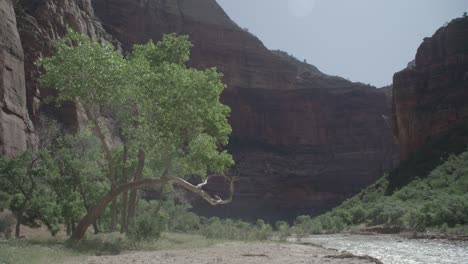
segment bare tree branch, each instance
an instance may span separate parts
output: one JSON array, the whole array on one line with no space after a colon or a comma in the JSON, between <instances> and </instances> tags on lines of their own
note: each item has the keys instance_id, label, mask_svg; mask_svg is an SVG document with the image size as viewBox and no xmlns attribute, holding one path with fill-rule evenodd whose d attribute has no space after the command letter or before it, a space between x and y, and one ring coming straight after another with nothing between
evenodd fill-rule
<instances>
[{"instance_id":1,"label":"bare tree branch","mask_svg":"<svg viewBox=\"0 0 468 264\"><path fill-rule=\"evenodd\" d=\"M194 193L199 195L206 201L212 205L221 205L226 204L231 202L234 194L234 187L235 177L229 177L223 174L224 175L211 175L207 177L205 181L197 185L194 185L181 178L175 177L166 177L169 183L173 183L178 185ZM213 196L208 193L204 191L202 187L208 184L209 180L216 177L222 177L229 181L230 186L229 188L230 192L229 197L225 200L216 195Z\"/></svg>"}]
</instances>

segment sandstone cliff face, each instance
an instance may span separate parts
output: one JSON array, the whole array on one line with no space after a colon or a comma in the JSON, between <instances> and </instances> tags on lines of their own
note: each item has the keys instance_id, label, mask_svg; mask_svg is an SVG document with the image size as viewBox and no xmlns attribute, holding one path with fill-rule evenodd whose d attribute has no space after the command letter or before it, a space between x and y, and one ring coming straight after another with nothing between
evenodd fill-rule
<instances>
[{"instance_id":1,"label":"sandstone cliff face","mask_svg":"<svg viewBox=\"0 0 468 264\"><path fill-rule=\"evenodd\" d=\"M225 82L229 89L252 87L259 89L283 90L292 89L295 79L296 67L271 54L256 37L242 30L233 22L227 16L214 0L183 1L171 0L160 1L152 0L131 1L127 0L93 0L93 4L96 14L102 22L106 30L121 42L124 50L128 50L134 43L145 43L151 39L156 41L162 38L163 34L174 32L190 35L190 38L194 45L191 56L192 66L203 68L215 66L226 75Z\"/></svg>"},{"instance_id":2,"label":"sandstone cliff face","mask_svg":"<svg viewBox=\"0 0 468 264\"><path fill-rule=\"evenodd\" d=\"M430 38L426 38L417 51L416 59L412 66L394 75L394 82L393 97L395 132L399 140L402 160L408 159L410 155L426 144L439 137L449 130L467 122L468 117L468 19L467 17L454 20L446 26L440 29Z\"/></svg>"},{"instance_id":3,"label":"sandstone cliff face","mask_svg":"<svg viewBox=\"0 0 468 264\"><path fill-rule=\"evenodd\" d=\"M104 31L99 21L95 18L93 9L90 0L76 0L72 1L54 0L18 0L16 12L18 23L18 28L25 55L25 71L27 99L27 106L30 116L34 121L41 111L53 116L63 123L66 128L72 131L76 131L82 122L83 117L77 110L75 104L71 103L66 103L59 110L51 106L43 106L39 111L41 98L45 98L55 91L44 89L40 90L36 79L39 75L39 69L33 64L38 58L43 57L50 56L52 49L52 41L65 34L67 26L78 32L84 33L94 39L106 39L111 40L110 36Z\"/></svg>"},{"instance_id":4,"label":"sandstone cliff face","mask_svg":"<svg viewBox=\"0 0 468 264\"><path fill-rule=\"evenodd\" d=\"M158 41L164 33L174 32L189 34L194 45L191 57L192 66L201 68L215 66L225 74L224 82L228 85L222 100L232 108L230 122L234 130L229 148L237 163L233 173L240 175L234 202L228 205L214 208L201 203L196 205L196 210L209 214L250 217L283 217L290 214L318 212L333 206L375 180L390 166L394 147L387 117L389 113L384 93L372 87L325 75L312 65L301 63L280 52L271 52L253 35L240 29L213 0L185 1L168 0L164 1L94 0L93 6L105 29L122 43L124 50L128 50L134 43L144 43L151 39ZM221 192L223 183L216 183L208 187L213 191Z\"/></svg>"},{"instance_id":5,"label":"sandstone cliff face","mask_svg":"<svg viewBox=\"0 0 468 264\"><path fill-rule=\"evenodd\" d=\"M17 28L13 2L12 0L0 0L0 154L11 156L22 152L26 150L32 128L30 124L26 107L26 96L24 72L24 56Z\"/></svg>"},{"instance_id":6,"label":"sandstone cliff face","mask_svg":"<svg viewBox=\"0 0 468 264\"><path fill-rule=\"evenodd\" d=\"M392 152L395 147L392 144L390 131L381 115L387 111L384 96L371 88L361 90L357 87L334 91L310 86L306 89L289 92L276 91L272 92L244 89L233 95L226 93L226 101L238 114L231 117L234 130L230 151L234 154L237 163L236 170L240 177L236 199L231 205L215 209L220 213L231 216L242 214L253 217L267 215L272 218L282 218L300 213L314 214L334 206L372 182L387 169L391 166ZM207 212L214 209L205 206Z\"/></svg>"}]
</instances>

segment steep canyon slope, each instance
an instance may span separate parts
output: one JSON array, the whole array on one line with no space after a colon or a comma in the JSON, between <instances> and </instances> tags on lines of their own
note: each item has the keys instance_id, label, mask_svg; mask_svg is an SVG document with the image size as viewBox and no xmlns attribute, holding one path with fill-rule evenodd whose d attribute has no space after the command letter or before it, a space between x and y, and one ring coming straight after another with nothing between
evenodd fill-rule
<instances>
[{"instance_id":1,"label":"steep canyon slope","mask_svg":"<svg viewBox=\"0 0 468 264\"><path fill-rule=\"evenodd\" d=\"M2 0L0 3L0 154L11 156L26 150L28 143L30 143L33 128L28 115L26 104L26 98L24 66L24 55L17 27L15 14L12 0Z\"/></svg>"},{"instance_id":2,"label":"steep canyon slope","mask_svg":"<svg viewBox=\"0 0 468 264\"><path fill-rule=\"evenodd\" d=\"M41 97L54 91L39 90L36 81L38 71L32 63L38 57L50 54L50 42L61 35L67 25L96 39L108 39L126 51L135 43L143 43L151 39L157 41L166 33L175 32L189 35L194 45L191 56L191 66L202 68L215 66L223 73L227 88L221 99L232 108L230 120L233 132L229 148L237 163L232 172L239 176L234 203L221 207L212 208L196 201L196 210L209 214L249 217L283 217L290 214L305 213L316 213L330 208L380 177L393 164L395 147L391 133L390 111L385 93L373 87L324 74L311 65L305 64L283 53L269 51L258 38L238 27L214 0L44 0L18 1L16 9L17 28L11 23L11 31L20 32L21 44L16 37L15 46L25 50L25 74L21 72L21 67L14 71L23 79L23 87L20 78L16 87L27 91L21 96L23 113L14 115L22 126L19 130L26 131L27 114L33 119L44 111L54 114L72 131L79 127L81 118L73 104L57 109L37 106ZM0 0L8 4L10 21L14 21L15 16L11 0ZM208 187L221 193L222 182ZM21 52L13 56L19 64L23 62ZM25 145L10 143L16 148L25 149ZM1 126L11 127L3 118ZM1 137L8 136L2 129Z\"/></svg>"},{"instance_id":3,"label":"steep canyon slope","mask_svg":"<svg viewBox=\"0 0 468 264\"><path fill-rule=\"evenodd\" d=\"M468 118L468 16L454 20L440 29L431 38L426 38L419 48L413 65L394 75L393 94L395 133L399 139L402 160L410 158L412 154L443 136L452 129L467 124ZM461 138L453 139L466 144L468 140L468 134Z\"/></svg>"}]
</instances>

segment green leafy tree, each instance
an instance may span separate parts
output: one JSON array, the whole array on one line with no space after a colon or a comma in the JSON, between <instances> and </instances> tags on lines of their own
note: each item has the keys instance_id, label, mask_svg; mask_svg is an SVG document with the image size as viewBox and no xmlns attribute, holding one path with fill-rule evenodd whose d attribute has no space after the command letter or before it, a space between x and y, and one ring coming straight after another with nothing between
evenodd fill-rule
<instances>
[{"instance_id":1,"label":"green leafy tree","mask_svg":"<svg viewBox=\"0 0 468 264\"><path fill-rule=\"evenodd\" d=\"M168 215L162 208L160 202L146 202L146 201L137 205L142 208L138 211L141 212L137 215L135 223L129 230L129 237L133 240L138 241L147 240L157 240L161 234L166 228L167 223L168 219Z\"/></svg>"},{"instance_id":2,"label":"green leafy tree","mask_svg":"<svg viewBox=\"0 0 468 264\"><path fill-rule=\"evenodd\" d=\"M70 234L74 225L81 217L84 213L89 211L97 202L99 198L105 194L109 189L105 181L105 177L102 172L102 169L98 162L101 154L99 140L88 130L84 130L74 135L63 135L59 137L52 151L60 173L50 181L50 186L54 191L58 199L57 203L59 204L61 213L63 220L67 227L67 233ZM96 234L99 230L97 221L93 225Z\"/></svg>"},{"instance_id":3,"label":"green leafy tree","mask_svg":"<svg viewBox=\"0 0 468 264\"><path fill-rule=\"evenodd\" d=\"M54 200L52 196L48 195L43 196L42 194L50 192L47 183L50 177L54 177L57 172L55 165L50 155L46 151L42 151L34 155L30 152L26 152L21 155L10 159L5 157L0 157L0 184L2 191L10 195L9 209L14 213L16 219L15 236L20 237L20 226L28 218L33 220L41 217L42 209L47 208L47 206L51 206Z\"/></svg>"},{"instance_id":4,"label":"green leafy tree","mask_svg":"<svg viewBox=\"0 0 468 264\"><path fill-rule=\"evenodd\" d=\"M311 227L312 220L311 220L310 216L302 215L297 217L292 228L291 227L292 231L296 236L296 241L301 241L305 236L309 234Z\"/></svg>"},{"instance_id":5,"label":"green leafy tree","mask_svg":"<svg viewBox=\"0 0 468 264\"><path fill-rule=\"evenodd\" d=\"M278 232L278 236L280 241L286 241L287 239L291 234L291 232L290 227L288 223L284 221L277 221L275 224L275 226Z\"/></svg>"},{"instance_id":6,"label":"green leafy tree","mask_svg":"<svg viewBox=\"0 0 468 264\"><path fill-rule=\"evenodd\" d=\"M129 191L152 185L177 184L200 196L213 205L230 202L234 188L234 179L224 176L230 183L230 197L223 199L205 192L202 188L212 176L208 173L220 173L233 164L232 157L221 148L228 143L228 137L231 131L227 119L230 109L218 101L224 86L221 81L221 75L215 69L199 70L191 69L186 66L191 45L186 36L167 35L159 42L136 46L127 58L122 57L109 43L99 43L75 32L69 32L66 36L56 42L54 56L40 60L38 64L44 67L45 72L40 79L41 85L56 88L59 93L54 102L74 101L82 106L83 111L88 117L101 144L107 166L107 182L110 186L110 191L99 199L96 203L79 222L72 236L75 239L82 239L87 229L118 196ZM111 132L120 134L123 138L126 155L120 161L125 169L125 181L119 181L116 176L117 164L113 149L106 137ZM101 118L105 110L111 110L120 131L110 131ZM194 174L200 175L205 181L195 186L183 179ZM133 219L135 205L131 193L128 208L129 220ZM125 164L131 157L135 157L136 165L133 172L128 172Z\"/></svg>"}]
</instances>

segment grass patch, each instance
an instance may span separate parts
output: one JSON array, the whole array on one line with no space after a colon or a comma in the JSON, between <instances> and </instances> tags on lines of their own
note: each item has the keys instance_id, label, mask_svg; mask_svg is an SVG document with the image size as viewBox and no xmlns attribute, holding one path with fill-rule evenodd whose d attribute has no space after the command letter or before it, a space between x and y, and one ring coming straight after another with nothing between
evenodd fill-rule
<instances>
[{"instance_id":1,"label":"grass patch","mask_svg":"<svg viewBox=\"0 0 468 264\"><path fill-rule=\"evenodd\" d=\"M45 264L62 263L66 261L72 261L70 260L78 261L83 258L79 254L71 250L66 247L63 240L53 239L42 240L26 239L13 239L15 240L4 241L0 241L0 264Z\"/></svg>"},{"instance_id":2,"label":"grass patch","mask_svg":"<svg viewBox=\"0 0 468 264\"><path fill-rule=\"evenodd\" d=\"M147 251L170 250L176 250L196 248L202 248L207 247L227 241L220 239L211 239L201 235L192 234L174 233L163 233L160 239L152 243L150 242L143 242L137 243L137 249Z\"/></svg>"},{"instance_id":3,"label":"grass patch","mask_svg":"<svg viewBox=\"0 0 468 264\"><path fill-rule=\"evenodd\" d=\"M224 242L224 240L218 239L209 239L201 235L177 233L163 233L161 237L156 241L131 242L123 235L116 233L93 236L79 242L73 242L62 239L14 239L6 241L0 241L0 264L49 264L69 262L74 263L81 263L87 256L104 255L115 255L130 251L148 251L171 250L177 250L208 247L220 243Z\"/></svg>"}]
</instances>

